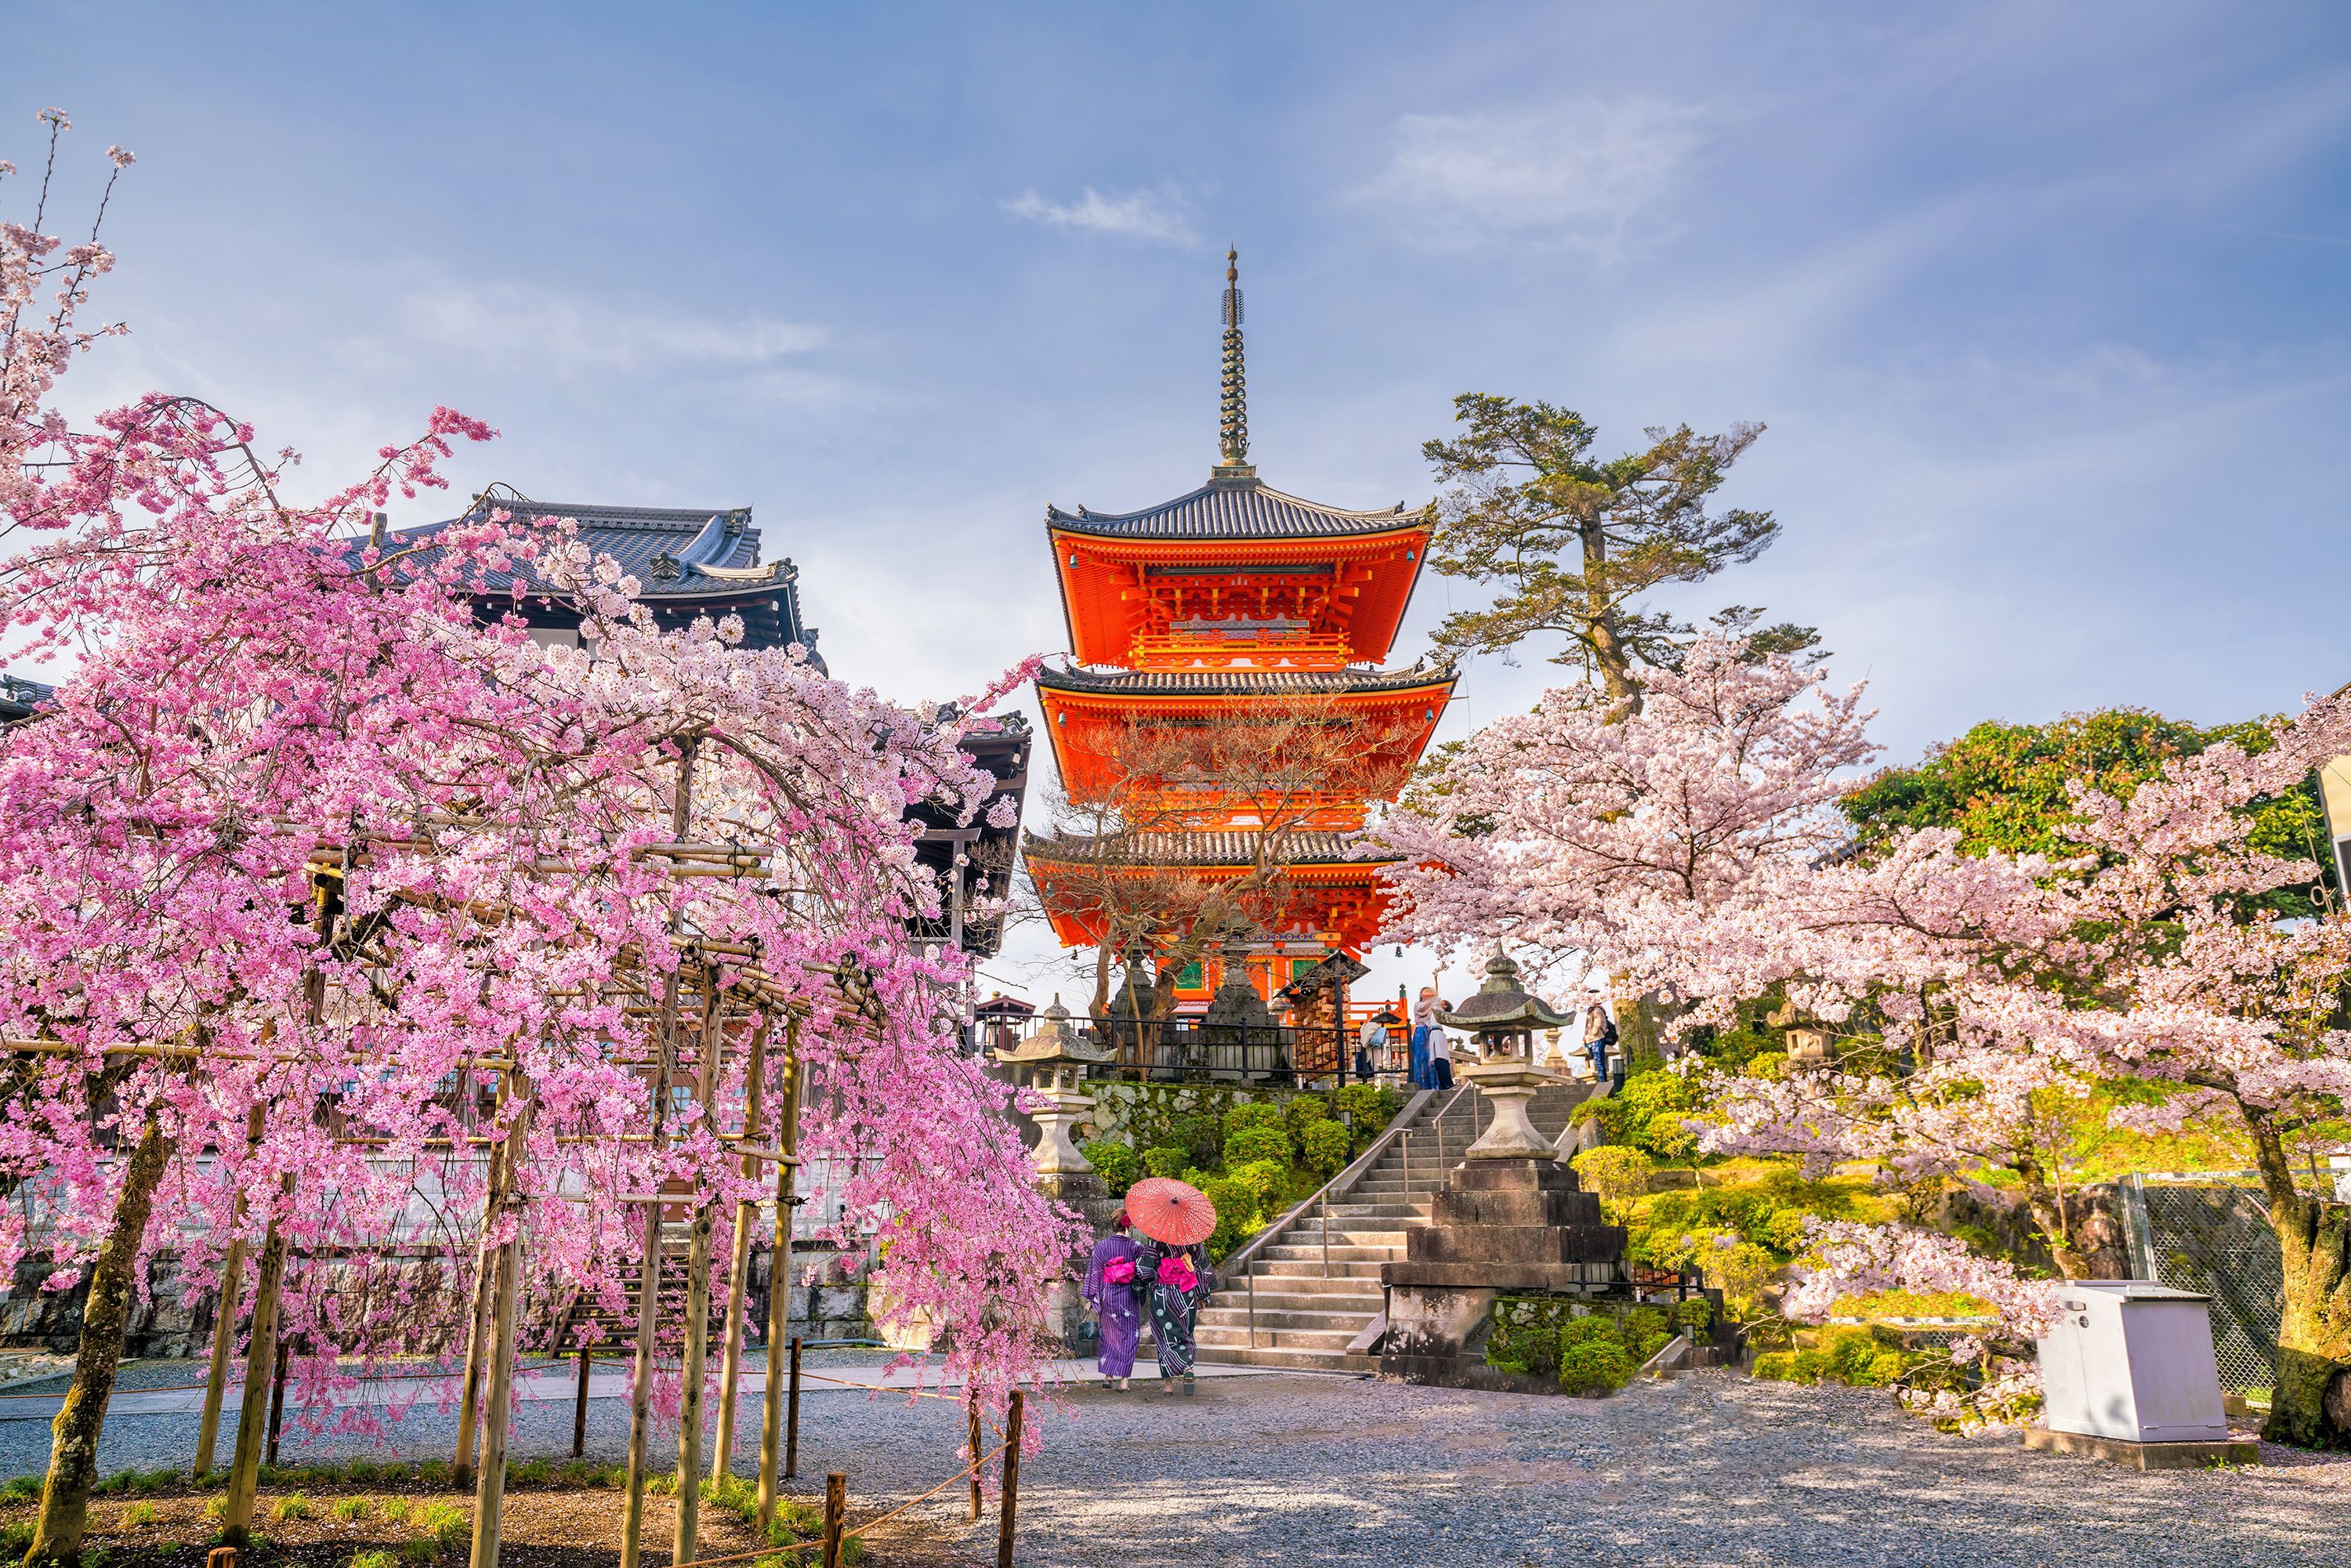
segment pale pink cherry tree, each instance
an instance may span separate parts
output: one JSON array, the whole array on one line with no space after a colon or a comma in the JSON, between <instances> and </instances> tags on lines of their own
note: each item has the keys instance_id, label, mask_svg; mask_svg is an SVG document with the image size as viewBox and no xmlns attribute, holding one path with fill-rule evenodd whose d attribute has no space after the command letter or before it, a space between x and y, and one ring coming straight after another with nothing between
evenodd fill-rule
<instances>
[{"instance_id":1,"label":"pale pink cherry tree","mask_svg":"<svg viewBox=\"0 0 2351 1568\"><path fill-rule=\"evenodd\" d=\"M953 1330L965 1372L994 1396L1035 1362L1036 1289L1067 1251L1067 1224L1035 1194L998 1088L959 1055L951 1031L962 956L917 950L908 921L935 912L938 890L914 862L906 806L935 798L974 810L988 788L946 727L817 676L789 652L745 653L720 626L662 634L573 553L605 657L593 662L539 652L516 625L476 625L467 592L538 541L499 524L443 534L431 559L379 560L345 530L394 491L434 485L450 441L490 433L446 411L360 483L307 507L281 501L285 460L257 457L246 431L198 402L151 397L75 433L48 402L74 346L84 283L110 260L10 226L0 253L9 336L0 371L0 516L25 544L0 578L19 653L73 664L50 709L0 741L0 1029L20 1046L0 1118L0 1180L25 1186L59 1260L96 1253L75 1385L60 1419L34 1558L73 1560L125 1312L149 1249L195 1227L194 1270L231 1235L257 1245L266 1296L306 1345L305 1375L330 1382L337 1355L401 1348L397 1266L419 1203L462 1214L480 1193L444 1082L473 1062L517 1085L488 1134L522 1140L510 1197L483 1222L494 1244L528 1230L532 1258L569 1284L609 1290L634 1218L623 1199L674 1176L718 1205L757 1194L705 1118L657 1152L644 1142L653 1100L630 1061L664 1044L642 1000L676 969L680 930L752 956L714 981L808 1013L803 1050L828 1089L812 1139L852 1141L885 1171L852 1196L869 1218L886 1205L923 1270L915 1297ZM676 879L661 861L683 793L687 833L762 846L758 879ZM340 1254L352 1267L282 1277L288 1260ZM46 281L57 303L44 322L25 319Z\"/></svg>"}]
</instances>

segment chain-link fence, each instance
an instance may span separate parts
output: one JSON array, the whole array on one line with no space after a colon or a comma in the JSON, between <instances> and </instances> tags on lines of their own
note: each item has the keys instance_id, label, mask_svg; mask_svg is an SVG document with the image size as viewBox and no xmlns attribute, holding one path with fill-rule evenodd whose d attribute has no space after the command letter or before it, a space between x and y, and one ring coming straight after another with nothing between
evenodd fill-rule
<instances>
[{"instance_id":1,"label":"chain-link fence","mask_svg":"<svg viewBox=\"0 0 2351 1568\"><path fill-rule=\"evenodd\" d=\"M2129 1176L2120 1185L2135 1276L2211 1297L2210 1321L2220 1385L2231 1392L2268 1391L2273 1385L2273 1362L2281 1314L2283 1271L2280 1246L2267 1221L2265 1197L2251 1173L2199 1173L2192 1176Z\"/></svg>"}]
</instances>

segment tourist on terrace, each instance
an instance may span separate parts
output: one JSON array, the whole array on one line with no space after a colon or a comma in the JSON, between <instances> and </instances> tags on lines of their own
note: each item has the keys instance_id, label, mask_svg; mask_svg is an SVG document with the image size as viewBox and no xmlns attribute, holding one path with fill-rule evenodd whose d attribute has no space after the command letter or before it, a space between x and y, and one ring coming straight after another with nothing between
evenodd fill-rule
<instances>
[{"instance_id":1,"label":"tourist on terrace","mask_svg":"<svg viewBox=\"0 0 2351 1568\"><path fill-rule=\"evenodd\" d=\"M1128 1389L1137 1352L1141 1323L1136 1260L1143 1249L1130 1235L1131 1222L1123 1208L1113 1223L1114 1233L1094 1245L1081 1287L1081 1299L1099 1320L1098 1364L1103 1378L1123 1391Z\"/></svg>"}]
</instances>

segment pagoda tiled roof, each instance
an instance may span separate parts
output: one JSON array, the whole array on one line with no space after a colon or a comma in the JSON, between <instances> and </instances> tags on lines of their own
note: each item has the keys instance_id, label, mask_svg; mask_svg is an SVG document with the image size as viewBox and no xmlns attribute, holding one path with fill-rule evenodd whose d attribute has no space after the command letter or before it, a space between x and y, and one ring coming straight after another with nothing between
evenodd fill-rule
<instances>
[{"instance_id":1,"label":"pagoda tiled roof","mask_svg":"<svg viewBox=\"0 0 2351 1568\"><path fill-rule=\"evenodd\" d=\"M0 674L0 723L11 723L31 717L37 709L55 698L56 688L50 685L11 674Z\"/></svg>"},{"instance_id":2,"label":"pagoda tiled roof","mask_svg":"<svg viewBox=\"0 0 2351 1568\"><path fill-rule=\"evenodd\" d=\"M1073 512L1048 505L1048 528L1072 532L1134 538L1251 539L1326 537L1379 533L1419 522L1423 514L1400 503L1387 510L1358 511L1327 506L1280 492L1258 480L1218 478L1172 500L1137 511L1115 514L1097 513L1081 506Z\"/></svg>"},{"instance_id":3,"label":"pagoda tiled roof","mask_svg":"<svg viewBox=\"0 0 2351 1568\"><path fill-rule=\"evenodd\" d=\"M1449 666L1416 664L1402 670L1351 669L1315 671L1270 668L1196 669L1171 671L1102 671L1081 668L1041 669L1035 679L1041 689L1104 694L1197 695L1313 695L1408 690L1440 684L1450 686L1457 676Z\"/></svg>"},{"instance_id":4,"label":"pagoda tiled roof","mask_svg":"<svg viewBox=\"0 0 2351 1568\"><path fill-rule=\"evenodd\" d=\"M1247 865L1253 862L1262 834L1249 829L1190 832L1150 831L1102 836L1024 835L1024 852L1030 860L1068 863L1197 866ZM1285 835L1280 862L1291 865L1384 864L1401 857L1362 853L1362 839L1350 831L1297 831Z\"/></svg>"}]
</instances>

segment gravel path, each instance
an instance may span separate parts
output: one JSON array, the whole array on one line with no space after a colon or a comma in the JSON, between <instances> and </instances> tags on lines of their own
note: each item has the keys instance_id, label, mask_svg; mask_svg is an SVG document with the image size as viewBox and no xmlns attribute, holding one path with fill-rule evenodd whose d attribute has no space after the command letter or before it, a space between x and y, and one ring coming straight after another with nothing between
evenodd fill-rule
<instances>
[{"instance_id":1,"label":"gravel path","mask_svg":"<svg viewBox=\"0 0 2351 1568\"><path fill-rule=\"evenodd\" d=\"M2068 1568L2104 1563L2146 1568L2338 1568L2351 1560L2351 1464L2265 1449L2266 1465L2248 1470L2140 1474L2093 1460L2027 1454L2012 1436L1951 1438L1901 1413L1882 1392L1756 1383L1732 1373L1702 1373L1601 1401L1475 1394L1350 1380L1296 1377L1207 1380L1192 1399L1088 1388L1041 1404L1048 1447L1021 1471L1020 1562L1028 1568L1127 1568L1141 1556L1196 1563L1549 1565L1901 1564L1905 1568ZM813 1389L803 1396L802 1488L845 1470L855 1518L927 1486L954 1469L963 1417L954 1403ZM193 1417L155 1416L109 1424L102 1469L183 1462L193 1441ZM921 1510L946 1546L992 1561L994 1517L972 1530L953 1490ZM568 1453L569 1406L525 1406L514 1437L517 1455ZM37 1469L47 1454L45 1426L0 1424L0 1474ZM590 1406L590 1454L616 1461L625 1452L626 1405L605 1399ZM402 1447L413 1454L446 1454L450 1420L420 1408L403 1427ZM368 1450L349 1438L297 1446L289 1430L287 1458Z\"/></svg>"}]
</instances>

